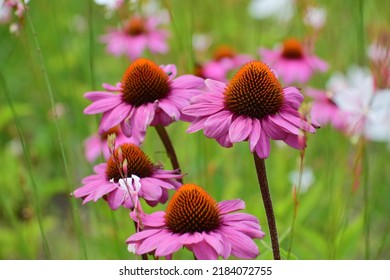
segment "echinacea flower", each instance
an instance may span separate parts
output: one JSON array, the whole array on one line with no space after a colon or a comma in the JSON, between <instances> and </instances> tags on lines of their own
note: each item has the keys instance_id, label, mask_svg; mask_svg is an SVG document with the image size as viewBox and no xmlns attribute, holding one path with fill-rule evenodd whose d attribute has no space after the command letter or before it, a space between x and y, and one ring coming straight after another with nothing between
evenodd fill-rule
<instances>
[{"instance_id":1,"label":"echinacea flower","mask_svg":"<svg viewBox=\"0 0 390 280\"><path fill-rule=\"evenodd\" d=\"M348 126L347 121L348 113L341 110L335 102L334 99L334 93L331 91L319 90L311 88L307 88L305 92L307 96L309 96L313 98L311 109L311 118L320 125L323 126L330 124L338 130L345 132Z\"/></svg>"},{"instance_id":2,"label":"echinacea flower","mask_svg":"<svg viewBox=\"0 0 390 280\"><path fill-rule=\"evenodd\" d=\"M152 53L166 53L168 49L167 39L169 35L168 30L162 29L158 26L162 23L160 17L143 17L135 15L125 23L121 29L116 29L110 30L107 34L102 36L101 40L107 44L107 51L116 56L127 55L130 60L136 59L142 56L143 52L147 49Z\"/></svg>"},{"instance_id":3,"label":"echinacea flower","mask_svg":"<svg viewBox=\"0 0 390 280\"><path fill-rule=\"evenodd\" d=\"M202 66L201 76L204 78L208 78L224 82L228 80L227 74L232 70L237 69L253 59L250 55L243 54L239 54L231 47L227 45L221 45L215 51L213 60L210 61Z\"/></svg>"},{"instance_id":4,"label":"echinacea flower","mask_svg":"<svg viewBox=\"0 0 390 280\"><path fill-rule=\"evenodd\" d=\"M173 253L184 247L193 252L196 259L216 259L220 256L226 259L231 255L241 258L255 258L259 253L258 247L252 239L261 239L265 236L256 217L245 213L230 213L245 208L245 203L239 199L227 201L217 202L199 186L192 184L185 184L177 190L170 201L165 211L159 211L152 214L145 214L141 216L141 221L144 228L127 239L126 243L135 247L135 253L139 255L151 253L158 257L164 257L171 258ZM137 217L131 212L131 217L138 222Z\"/></svg>"},{"instance_id":5,"label":"echinacea flower","mask_svg":"<svg viewBox=\"0 0 390 280\"><path fill-rule=\"evenodd\" d=\"M189 104L189 99L195 94L197 94L200 88L204 87L204 80L193 75L185 75L175 78L176 74L176 66L172 64L160 67L151 61L146 59L138 59L131 64L127 69L120 83L115 86L107 85L103 85L108 92L100 91L86 93L85 97L94 102L84 110L84 114L90 114L103 113L99 129L99 133L105 133L111 128L119 124L124 134L128 137L132 137L134 143L139 144L143 142L147 127L159 125L166 126L181 119L181 109ZM111 92L119 92L119 94L115 94Z\"/></svg>"},{"instance_id":6,"label":"echinacea flower","mask_svg":"<svg viewBox=\"0 0 390 280\"><path fill-rule=\"evenodd\" d=\"M348 114L346 120L348 127L348 132L352 137L357 138L363 136L370 140L377 141L390 141L390 89L376 89L374 79L369 70L354 66L349 69L347 75L336 73L331 77L328 83L328 87L334 94L334 101L340 109Z\"/></svg>"},{"instance_id":7,"label":"echinacea flower","mask_svg":"<svg viewBox=\"0 0 390 280\"><path fill-rule=\"evenodd\" d=\"M119 126L115 126L102 134L98 133L92 135L87 138L84 142L84 147L86 159L90 162L95 161L98 157L102 155L107 160L110 156L110 150L107 141L107 137L111 134L115 134L116 137L115 140L116 145L120 145L127 142L131 142L131 138L126 137L122 132Z\"/></svg>"},{"instance_id":8,"label":"echinacea flower","mask_svg":"<svg viewBox=\"0 0 390 280\"><path fill-rule=\"evenodd\" d=\"M312 76L316 72L325 72L328 68L328 64L316 56L307 53L304 49L299 41L294 38L284 40L282 48L278 47L274 50L264 49L260 49L259 52L262 60L275 70L281 78L281 80L290 85L295 82L302 83L306 83Z\"/></svg>"},{"instance_id":9,"label":"echinacea flower","mask_svg":"<svg viewBox=\"0 0 390 280\"><path fill-rule=\"evenodd\" d=\"M177 189L181 184L175 180L184 176L177 170L165 170L159 165L154 165L145 153L137 146L133 144L126 143L114 149L113 153L106 163L97 164L94 168L95 174L88 176L82 180L83 186L77 189L73 193L74 197L83 199L83 204L92 201L96 202L100 198L104 197L107 201L110 208L115 210L122 205L127 208L132 209L135 207L132 196L132 191L137 191L138 197L144 198L149 205L154 206L160 203L165 203L168 198L168 189ZM140 188L131 190L131 186L126 187L126 182L131 180L135 174L139 178Z\"/></svg>"},{"instance_id":10,"label":"echinacea flower","mask_svg":"<svg viewBox=\"0 0 390 280\"><path fill-rule=\"evenodd\" d=\"M195 118L186 132L191 133L203 129L205 136L216 139L223 147L231 147L234 142L248 141L252 152L256 151L257 155L261 158L268 158L270 151L270 139L281 140L293 147L299 149L304 148L305 143L300 130L315 132L314 127L306 122L298 112L299 107L303 100L303 96L296 87L282 87L274 72L265 63L258 61L253 61L244 65L232 79L228 85L224 83L208 79L206 81L206 92L193 98L190 105L183 109L183 113Z\"/></svg>"}]
</instances>

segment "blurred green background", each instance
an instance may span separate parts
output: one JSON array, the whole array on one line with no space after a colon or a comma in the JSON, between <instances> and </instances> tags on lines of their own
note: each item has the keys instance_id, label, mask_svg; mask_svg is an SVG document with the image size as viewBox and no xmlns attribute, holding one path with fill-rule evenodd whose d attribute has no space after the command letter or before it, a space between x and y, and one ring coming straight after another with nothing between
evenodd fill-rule
<instances>
[{"instance_id":1,"label":"blurred green background","mask_svg":"<svg viewBox=\"0 0 390 280\"><path fill-rule=\"evenodd\" d=\"M109 27L120 24L116 16L105 18L106 10L92 1L69 0L65 1L32 0L29 4L29 13L35 34L25 17L24 27L18 36L10 34L7 23L0 26L0 259L133 259L138 258L127 251L125 241L135 230L126 208L111 211L104 201L83 205L68 194L81 185L81 179L91 174L93 165L85 160L83 141L97 130L99 117L83 115L83 109L91 103L83 97L84 92L101 89L101 83L114 84L120 80L129 62L126 57L113 57L105 52L105 47L98 39ZM271 155L266 161L269 182L281 244L283 258L302 259L390 259L390 184L389 161L390 151L386 143L367 143L362 157L363 171L356 177L354 164L361 151L359 146L331 127L323 127L314 135L310 135L303 164L313 169L315 179L310 188L298 195L299 204L295 223L293 227L294 199L289 174L300 167L300 152L272 142ZM159 64L176 63L180 74L191 72L195 62L211 59L213 48L219 44L231 44L239 53L248 53L257 57L258 47L271 47L288 37L303 38L310 30L302 23L303 7L310 4L322 6L327 9L327 21L316 42L315 49L318 56L329 62L330 68L327 73L316 75L308 85L322 89L333 71L344 71L352 64L367 66L366 49L379 29L390 27L390 1L375 0L315 1L297 1L296 12L292 20L287 23L279 22L274 19L256 20L248 16L247 8L249 1L233 0L215 1L165 0L160 2L161 7L169 10L172 17L171 25L170 52L165 55L144 54ZM246 211L258 217L267 237L262 241L256 241L260 249L259 259L272 259L269 236L252 157L246 142L240 143L229 149L222 148L214 140L205 138L202 132L186 134L187 123L174 123L166 128L171 137L187 182L193 182L203 186L217 201L240 198L246 202ZM171 168L163 146L154 129L150 127L143 147L153 161L160 161ZM192 47L192 36L196 33L208 33L212 39L211 47L205 53L196 53ZM192 259L192 254L184 249L174 255L174 259ZM355 178L360 179L357 191L352 191ZM145 206L147 212L164 209L163 205L152 209ZM54 117L53 103L58 117ZM37 53L36 39L40 48Z\"/></svg>"}]
</instances>

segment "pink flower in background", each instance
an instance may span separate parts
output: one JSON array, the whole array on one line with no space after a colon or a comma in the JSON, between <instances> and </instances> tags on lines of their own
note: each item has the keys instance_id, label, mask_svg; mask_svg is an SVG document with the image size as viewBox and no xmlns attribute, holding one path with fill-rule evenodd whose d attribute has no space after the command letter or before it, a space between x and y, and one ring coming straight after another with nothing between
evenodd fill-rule
<instances>
[{"instance_id":1,"label":"pink flower in background","mask_svg":"<svg viewBox=\"0 0 390 280\"><path fill-rule=\"evenodd\" d=\"M371 63L371 68L375 81L375 87L381 89L390 88L390 32L383 31L374 42L370 44L367 53Z\"/></svg>"},{"instance_id":2,"label":"pink flower in background","mask_svg":"<svg viewBox=\"0 0 390 280\"><path fill-rule=\"evenodd\" d=\"M108 145L107 140L108 135L112 134L116 134L115 143L116 145L120 145L127 142L131 142L131 138L127 138L122 132L119 125L114 127L110 129L106 132L102 134L97 133L87 138L84 142L84 148L86 157L89 162L93 162L102 155L107 160L110 156L110 150Z\"/></svg>"},{"instance_id":3,"label":"pink flower in background","mask_svg":"<svg viewBox=\"0 0 390 280\"><path fill-rule=\"evenodd\" d=\"M301 149L305 147L305 141L301 134L301 130L314 133L315 129L312 125L308 124L298 112L299 107L303 100L303 96L296 87L282 87L275 74L267 65L259 61L253 61L244 65L232 79L228 85L224 83L209 79L206 80L206 89L204 94L195 96L191 101L191 105L183 109L183 113L194 118L187 132L191 133L202 129L207 137L214 138L224 147L231 147L234 142L249 141L251 152L256 152L260 158L268 158L270 151L270 139L281 140L294 148Z\"/></svg>"},{"instance_id":4,"label":"pink flower in background","mask_svg":"<svg viewBox=\"0 0 390 280\"><path fill-rule=\"evenodd\" d=\"M348 127L348 133L353 137L358 137L363 136L370 140L377 141L390 141L390 89L376 89L374 79L369 70L358 67L351 67L348 71L346 76L340 73L335 73L330 79L328 83L328 87L334 94L334 101L341 111L348 114L346 120Z\"/></svg>"},{"instance_id":5,"label":"pink flower in background","mask_svg":"<svg viewBox=\"0 0 390 280\"><path fill-rule=\"evenodd\" d=\"M181 110L189 104L189 99L194 95L199 93L199 89L204 87L204 79L191 75L185 75L175 78L176 74L176 66L170 65L160 67L151 61L146 59L138 59L129 66L124 75L121 82L115 86L105 85L104 87L108 92L101 91L85 93L85 97L93 102L84 111L85 114L92 114L103 113L99 129L100 134L107 132L111 128L120 124L122 131L127 137L131 137L133 142L139 144L143 142L146 132L146 130L149 125L153 126L160 125L166 126L182 118ZM119 94L115 94L111 92L119 92Z\"/></svg>"},{"instance_id":6,"label":"pink flower in background","mask_svg":"<svg viewBox=\"0 0 390 280\"><path fill-rule=\"evenodd\" d=\"M348 113L341 111L333 99L335 95L330 91L319 90L311 88L307 88L305 92L307 96L312 97L313 101L311 108L311 115L312 119L320 125L323 126L330 124L335 128L341 131L345 132L348 126L347 121Z\"/></svg>"},{"instance_id":7,"label":"pink flower in background","mask_svg":"<svg viewBox=\"0 0 390 280\"><path fill-rule=\"evenodd\" d=\"M314 55L311 55L305 52L301 44L298 40L292 38L284 41L283 46L273 50L263 49L259 50L260 55L265 63L266 63L276 71L280 77L286 84L301 83L305 83L312 77L315 72L325 72L328 68L328 64L324 61Z\"/></svg>"},{"instance_id":8,"label":"pink flower in background","mask_svg":"<svg viewBox=\"0 0 390 280\"><path fill-rule=\"evenodd\" d=\"M220 81L225 82L228 80L228 75L229 71L236 69L240 67L253 59L250 55L242 54L237 54L233 48L227 45L221 45L215 51L213 60L207 63L202 66L201 75L204 78L209 78Z\"/></svg>"},{"instance_id":9,"label":"pink flower in background","mask_svg":"<svg viewBox=\"0 0 390 280\"><path fill-rule=\"evenodd\" d=\"M149 215L145 214L141 216L141 221L144 227L142 231L134 234L127 239L126 243L135 247L135 253L139 255L150 253L158 257L172 258L172 254L184 247L192 251L197 260L215 260L220 256L226 259L231 255L241 258L255 258L259 253L258 247L252 239L261 239L265 236L256 217L245 213L231 213L245 208L245 204L241 199L224 201L217 203L210 195L197 185L191 184L185 184L179 188L170 201L165 211L160 211ZM139 221L135 214L131 213L131 217L136 221Z\"/></svg>"},{"instance_id":10,"label":"pink flower in background","mask_svg":"<svg viewBox=\"0 0 390 280\"><path fill-rule=\"evenodd\" d=\"M73 192L74 197L83 199L83 204L92 201L96 202L100 198L104 197L111 209L115 210L122 205L127 208L134 209L134 203L133 199L135 193L140 197L144 198L149 205L154 206L160 203L165 203L168 198L168 189L177 189L181 184L176 179L184 177L178 170L163 170L161 166L154 165L143 151L137 145L126 143L116 148L111 156L106 163L99 164L94 167L95 174L88 176L82 180L83 186ZM139 185L131 185L137 181L132 181L134 175L139 178Z\"/></svg>"},{"instance_id":11,"label":"pink flower in background","mask_svg":"<svg viewBox=\"0 0 390 280\"><path fill-rule=\"evenodd\" d=\"M101 37L102 42L107 43L107 51L115 56L126 55L132 60L136 59L142 56L142 55L146 49L153 53L166 53L168 50L167 39L169 35L168 30L162 29L158 26L163 23L160 17L147 17L147 18L135 15L123 25L121 29L114 29L109 31L109 33Z\"/></svg>"}]
</instances>

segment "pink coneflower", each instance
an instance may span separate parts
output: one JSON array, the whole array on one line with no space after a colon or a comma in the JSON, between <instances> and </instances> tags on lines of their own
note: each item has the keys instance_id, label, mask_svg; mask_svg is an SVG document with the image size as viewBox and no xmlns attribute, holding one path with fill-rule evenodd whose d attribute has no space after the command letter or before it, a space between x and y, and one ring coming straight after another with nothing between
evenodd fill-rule
<instances>
[{"instance_id":1,"label":"pink coneflower","mask_svg":"<svg viewBox=\"0 0 390 280\"><path fill-rule=\"evenodd\" d=\"M127 183L134 175L140 178L140 182L141 188L137 190L138 196L144 198L149 205L154 206L158 203L165 203L168 198L168 189L176 189L181 185L176 179L184 177L178 170L163 170L161 166L153 164L146 154L136 145L126 143L116 148L111 156L106 163L99 164L94 167L95 174L88 176L82 180L83 186L75 190L72 194L77 198L82 198L84 204L90 201L96 202L98 199L104 197L107 201L110 208L114 210L122 205L127 208L133 209L134 205L131 194L132 190L132 186L127 186Z\"/></svg>"},{"instance_id":2,"label":"pink coneflower","mask_svg":"<svg viewBox=\"0 0 390 280\"><path fill-rule=\"evenodd\" d=\"M220 81L225 82L228 80L228 73L231 71L240 67L253 59L250 55L243 54L239 54L231 47L227 45L221 45L215 51L213 60L207 63L202 66L201 75L204 78L209 78Z\"/></svg>"},{"instance_id":3,"label":"pink coneflower","mask_svg":"<svg viewBox=\"0 0 390 280\"><path fill-rule=\"evenodd\" d=\"M116 145L120 145L127 142L131 142L131 138L127 138L122 132L119 126L115 126L106 132L102 134L96 133L87 138L84 142L85 153L86 159L90 162L92 162L102 155L107 160L110 156L110 150L107 141L107 137L111 134L115 134L116 138L115 141Z\"/></svg>"},{"instance_id":4,"label":"pink coneflower","mask_svg":"<svg viewBox=\"0 0 390 280\"><path fill-rule=\"evenodd\" d=\"M149 215L145 214L140 218L144 229L140 232L136 233L127 239L126 243L135 246L135 253L140 255L152 252L156 257L164 257L171 258L173 253L184 247L192 251L197 259L216 259L220 256L226 259L231 255L241 258L255 258L259 253L258 248L252 238L262 239L264 235L257 219L253 215L242 213L230 213L245 208L245 203L240 199L227 201L217 203L210 195L197 185L191 184L185 184L174 194L167 207L166 211L160 211ZM132 219L137 220L135 215L131 214Z\"/></svg>"},{"instance_id":5,"label":"pink coneflower","mask_svg":"<svg viewBox=\"0 0 390 280\"><path fill-rule=\"evenodd\" d=\"M302 94L294 87L283 88L272 70L265 63L258 61L253 61L244 65L232 79L228 86L224 83L208 79L206 81L207 92L194 97L191 105L183 109L184 113L195 118L187 131L191 133L203 129L205 136L215 138L223 147L231 147L233 142L249 141L251 152L255 151L260 158L268 158L270 151L270 138L276 140L282 140L294 148L301 149L305 146L304 140L300 135L300 129L314 133L314 127L306 122L298 113L298 109L303 100Z\"/></svg>"},{"instance_id":6,"label":"pink coneflower","mask_svg":"<svg viewBox=\"0 0 390 280\"><path fill-rule=\"evenodd\" d=\"M341 131L345 132L348 125L347 121L348 113L341 110L340 109L333 99L335 94L331 91L326 91L309 88L305 91L307 96L313 97L313 102L311 108L311 115L312 119L316 121L319 125L324 126L330 124L335 128Z\"/></svg>"},{"instance_id":7,"label":"pink coneflower","mask_svg":"<svg viewBox=\"0 0 390 280\"><path fill-rule=\"evenodd\" d=\"M305 52L301 44L298 40L292 38L284 41L282 48L278 48L274 50L260 49L259 52L264 62L266 63L276 71L282 80L287 84L291 84L296 82L301 83L306 83L312 76L317 71L323 72L327 70L328 64L314 55L311 55Z\"/></svg>"},{"instance_id":8,"label":"pink coneflower","mask_svg":"<svg viewBox=\"0 0 390 280\"><path fill-rule=\"evenodd\" d=\"M107 51L115 56L127 55L131 61L142 56L143 52L147 49L152 53L166 53L168 50L167 39L169 35L169 31L158 28L162 21L157 17L149 17L147 18L135 15L124 24L120 30L116 29L110 30L108 34L102 36L101 40L107 44Z\"/></svg>"},{"instance_id":9,"label":"pink coneflower","mask_svg":"<svg viewBox=\"0 0 390 280\"><path fill-rule=\"evenodd\" d=\"M90 114L103 113L99 129L99 133L107 132L111 128L119 124L124 134L128 137L132 137L133 141L138 144L143 142L147 127L150 125L154 126L159 125L166 126L175 121L181 119L181 109L189 104L189 100L200 88L204 87L204 80L193 75L183 75L174 79L176 75L176 66L170 65L160 67L151 61L146 59L138 59L131 64L127 69L120 83L115 86L105 85L105 87L109 92L87 92L84 97L94 102L84 110L84 114ZM115 94L110 92L119 92L119 94Z\"/></svg>"}]
</instances>

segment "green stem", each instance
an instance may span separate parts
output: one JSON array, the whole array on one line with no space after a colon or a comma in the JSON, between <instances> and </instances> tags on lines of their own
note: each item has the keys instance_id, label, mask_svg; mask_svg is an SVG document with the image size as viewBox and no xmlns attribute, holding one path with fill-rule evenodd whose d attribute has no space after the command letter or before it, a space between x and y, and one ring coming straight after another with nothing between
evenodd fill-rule
<instances>
[{"instance_id":1,"label":"green stem","mask_svg":"<svg viewBox=\"0 0 390 280\"><path fill-rule=\"evenodd\" d=\"M263 202L266 214L268 225L270 233L271 241L273 252L273 256L275 260L281 260L280 254L278 238L276 225L273 208L272 202L269 190L267 176L266 174L265 161L258 156L256 152L254 152L253 155L259 184Z\"/></svg>"},{"instance_id":2,"label":"green stem","mask_svg":"<svg viewBox=\"0 0 390 280\"><path fill-rule=\"evenodd\" d=\"M305 153L304 149L300 154L300 162L299 173L298 186L293 186L295 187L294 192L294 204L293 215L292 220L290 237L287 255L287 259L290 259L291 252L292 248L294 233L296 220L299 203L298 196L300 192L302 180L303 166L304 168L303 161Z\"/></svg>"},{"instance_id":3,"label":"green stem","mask_svg":"<svg viewBox=\"0 0 390 280\"><path fill-rule=\"evenodd\" d=\"M160 125L156 125L158 126L155 126L157 132L166 150L168 156L171 162L173 169L181 171L179 163L173 146L169 136L164 126ZM183 183L183 179L176 179L181 183Z\"/></svg>"}]
</instances>

